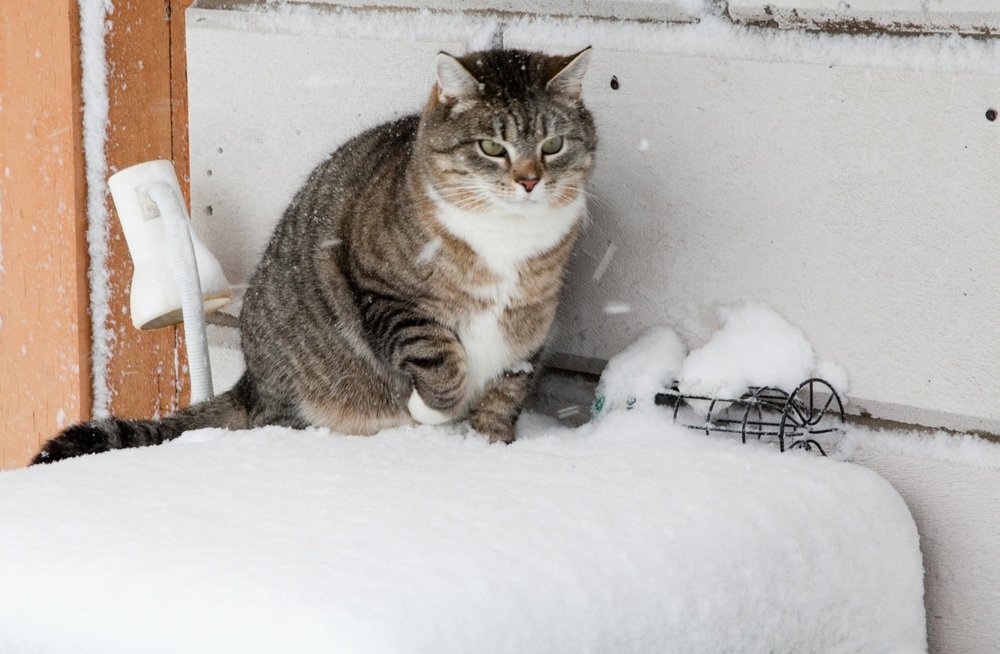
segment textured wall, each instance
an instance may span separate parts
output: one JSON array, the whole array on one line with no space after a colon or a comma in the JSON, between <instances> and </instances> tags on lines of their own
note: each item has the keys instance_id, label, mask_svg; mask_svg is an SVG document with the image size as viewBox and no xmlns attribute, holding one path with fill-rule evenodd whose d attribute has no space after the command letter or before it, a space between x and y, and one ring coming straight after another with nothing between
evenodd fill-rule
<instances>
[{"instance_id":1,"label":"textured wall","mask_svg":"<svg viewBox=\"0 0 1000 654\"><path fill-rule=\"evenodd\" d=\"M739 299L762 300L804 330L822 357L841 363L850 376L855 407L882 417L928 425L1000 431L1000 350L992 326L1000 323L1000 230L996 229L996 207L1000 206L1000 123L986 120L985 110L1000 105L1000 77L672 55L651 51L650 37L630 50L615 49L615 35L578 27L575 38L598 45L586 91L603 136L592 205L594 220L579 250L564 307L565 327L555 345L582 366L596 369L648 324L673 323L695 344L712 331L715 305ZM191 30L192 154L193 217L233 280L245 280L283 207L310 170L331 149L357 131L385 119L419 109L432 82L432 55L440 48L462 51L471 43L489 43L489 32L473 21L427 19L409 31L397 15L372 21L323 22L322 15L272 17L200 10ZM543 28L508 30L507 44L532 46L554 35ZM612 243L616 253L599 281L592 275ZM630 313L605 315L608 303L626 304ZM875 62L893 58L891 53L876 53Z\"/></svg>"}]
</instances>

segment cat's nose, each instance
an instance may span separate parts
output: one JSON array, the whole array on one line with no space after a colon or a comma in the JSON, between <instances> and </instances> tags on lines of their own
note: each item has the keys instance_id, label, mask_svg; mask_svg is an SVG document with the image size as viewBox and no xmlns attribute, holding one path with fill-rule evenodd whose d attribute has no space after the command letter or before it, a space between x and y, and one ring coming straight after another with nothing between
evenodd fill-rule
<instances>
[{"instance_id":1,"label":"cat's nose","mask_svg":"<svg viewBox=\"0 0 1000 654\"><path fill-rule=\"evenodd\" d=\"M539 182L539 178L535 177L526 177L515 180L516 182L524 187L526 191L530 193L537 184Z\"/></svg>"}]
</instances>

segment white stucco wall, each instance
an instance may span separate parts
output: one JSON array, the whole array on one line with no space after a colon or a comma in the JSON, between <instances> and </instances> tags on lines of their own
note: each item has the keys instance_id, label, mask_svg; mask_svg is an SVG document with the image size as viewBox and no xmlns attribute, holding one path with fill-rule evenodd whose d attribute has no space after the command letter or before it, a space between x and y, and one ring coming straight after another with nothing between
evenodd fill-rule
<instances>
[{"instance_id":1,"label":"white stucco wall","mask_svg":"<svg viewBox=\"0 0 1000 654\"><path fill-rule=\"evenodd\" d=\"M876 437L869 443L857 443L849 460L875 470L894 486L909 506L920 534L925 570L927 624L933 651L948 654L997 652L1000 647L1000 566L997 562L1000 536L1000 457L973 451L955 460L942 459L933 447L911 446L903 450ZM981 465L968 465L977 459ZM998 445L991 448L995 455Z\"/></svg>"},{"instance_id":2,"label":"white stucco wall","mask_svg":"<svg viewBox=\"0 0 1000 654\"><path fill-rule=\"evenodd\" d=\"M579 249L563 306L564 326L554 344L572 365L595 371L648 324L673 323L696 345L714 329L714 306L737 299L763 300L804 330L821 356L843 365L850 378L853 410L924 425L1000 432L1000 346L993 326L1000 323L1000 228L1000 121L986 121L985 110L1000 106L1000 76L795 62L796 43L785 48L791 61L754 61L738 57L677 55L657 42L652 28L618 34L593 28L549 29L542 23L507 26L506 44L529 47L556 41L566 51L590 42L597 46L585 93L603 134L591 208L595 218ZM245 281L275 221L310 169L340 143L367 126L420 108L433 81L433 53L489 44L493 29L486 20L423 16L416 30L400 20L281 16L193 10L190 43L193 217L232 278ZM909 54L873 49L874 63L907 66ZM591 275L611 243L617 254L599 283ZM604 315L608 302L628 304L628 315ZM797 49L834 50L829 43L806 41ZM840 43L840 50L863 50L862 44Z\"/></svg>"},{"instance_id":3,"label":"white stucco wall","mask_svg":"<svg viewBox=\"0 0 1000 654\"><path fill-rule=\"evenodd\" d=\"M851 377L853 410L919 424L1000 431L1000 260L1000 124L983 117L1000 99L1000 45L987 41L917 47L879 39L775 36L759 51L758 36L705 27L531 22L506 17L505 44L567 52L591 43L596 53L585 91L603 135L591 223L573 265L556 348L570 364L593 371L649 324L673 323L694 345L712 333L716 304L745 298L766 302L804 330L820 356L840 363ZM263 14L196 9L187 12L193 220L234 283L245 281L281 212L313 166L344 140L371 125L421 108L433 80L432 57L440 48L460 52L491 43L497 24L482 15L425 14L402 23L395 14ZM949 608L929 617L932 643L939 652L993 652L1000 630L986 591L956 570L973 569L992 579L1000 573L995 534L986 525L950 530L947 525L976 523L976 509L997 501L1000 471L975 472L956 484L966 466L944 469L932 463L875 455L860 459L903 488L927 543L929 606ZM598 282L592 273L612 242L617 248L611 265ZM627 303L631 313L606 315L607 302Z\"/></svg>"}]
</instances>

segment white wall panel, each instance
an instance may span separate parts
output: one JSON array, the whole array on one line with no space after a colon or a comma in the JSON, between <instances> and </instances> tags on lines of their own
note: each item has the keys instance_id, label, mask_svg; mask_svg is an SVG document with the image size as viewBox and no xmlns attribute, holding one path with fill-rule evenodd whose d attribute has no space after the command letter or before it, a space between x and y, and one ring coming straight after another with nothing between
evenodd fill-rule
<instances>
[{"instance_id":1,"label":"white wall panel","mask_svg":"<svg viewBox=\"0 0 1000 654\"><path fill-rule=\"evenodd\" d=\"M854 407L878 416L936 426L1000 430L1000 259L1000 123L986 120L986 109L1000 106L1000 78L988 75L933 73L675 56L603 43L598 44L586 92L601 129L600 161L594 184L593 223L579 249L566 298L557 349L593 371L650 323L675 323L695 344L712 330L716 305L744 298L767 302L804 329L822 357L839 362L850 374ZM318 13L302 18L191 9L189 27L193 216L233 279L246 279L275 222L312 167L337 145L367 126L421 108L433 80L433 53L442 48L460 51L488 39L491 27L473 20L441 19L408 31L398 17L373 19L367 29ZM600 283L592 281L593 269L612 242L618 251ZM544 47L528 30L507 34L507 45ZM632 313L607 316L602 310L609 301L629 304Z\"/></svg>"},{"instance_id":2,"label":"white wall panel","mask_svg":"<svg viewBox=\"0 0 1000 654\"><path fill-rule=\"evenodd\" d=\"M694 343L706 338L714 324L710 313L720 303L742 300L764 301L805 330L821 357L835 360L849 371L854 405L883 417L932 425L1000 430L1000 257L1000 124L986 120L984 111L1000 102L997 78L909 73L793 64L769 64L606 52L597 54L589 101L599 119L604 140L595 191L594 221L577 254L558 343L561 352L604 359L620 350L647 325L659 322L678 323ZM598 283L591 275L612 242L617 248L612 264ZM602 309L609 303L627 303L632 313L605 316ZM605 81L614 73L621 89L613 92Z\"/></svg>"}]
</instances>

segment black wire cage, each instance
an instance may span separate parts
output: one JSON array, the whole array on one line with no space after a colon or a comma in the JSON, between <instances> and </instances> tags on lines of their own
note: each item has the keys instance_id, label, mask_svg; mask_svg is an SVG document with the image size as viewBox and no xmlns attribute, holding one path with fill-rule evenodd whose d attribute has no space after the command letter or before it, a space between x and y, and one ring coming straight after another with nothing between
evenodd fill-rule
<instances>
[{"instance_id":1,"label":"black wire cage","mask_svg":"<svg viewBox=\"0 0 1000 654\"><path fill-rule=\"evenodd\" d=\"M749 437L759 440L776 440L781 451L798 448L808 451L815 449L825 457L825 451L817 438L829 434L843 433L845 424L844 405L839 395L830 383L820 378L809 378L801 383L790 393L776 387L751 387L739 399L716 398L682 394L675 384L669 389L656 395L656 404L673 407L673 417L676 422L683 406L691 407L688 414L697 416L691 401L709 405L703 420L683 424L688 427L710 433L739 433L744 444Z\"/></svg>"}]
</instances>

